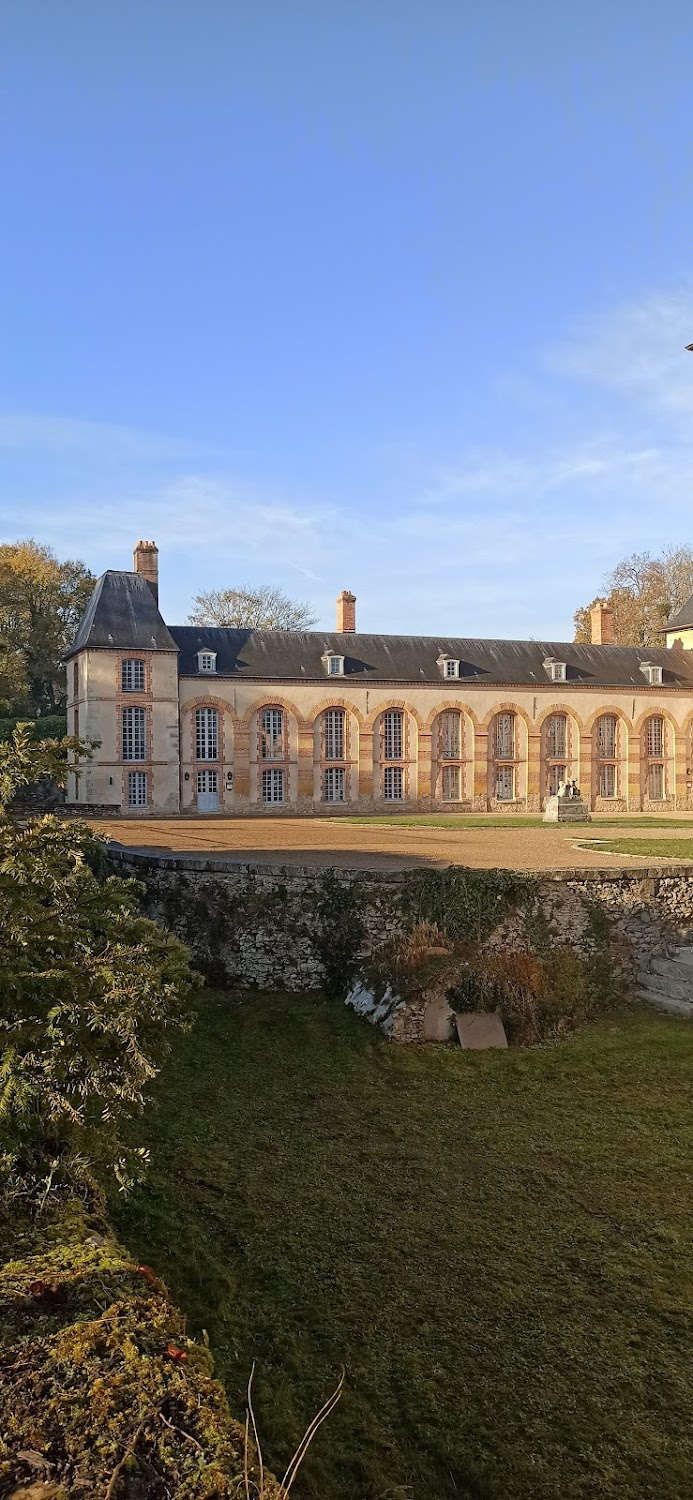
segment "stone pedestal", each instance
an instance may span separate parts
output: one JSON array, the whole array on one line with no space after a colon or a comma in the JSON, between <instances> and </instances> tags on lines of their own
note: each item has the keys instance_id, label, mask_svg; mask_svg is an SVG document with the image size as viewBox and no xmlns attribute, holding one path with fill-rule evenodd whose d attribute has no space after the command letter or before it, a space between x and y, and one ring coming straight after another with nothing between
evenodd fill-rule
<instances>
[{"instance_id":1,"label":"stone pedestal","mask_svg":"<svg viewBox=\"0 0 693 1500\"><path fill-rule=\"evenodd\" d=\"M591 818L587 803L581 798L570 798L554 795L547 800L543 818L545 822L574 823L582 823L589 822Z\"/></svg>"}]
</instances>

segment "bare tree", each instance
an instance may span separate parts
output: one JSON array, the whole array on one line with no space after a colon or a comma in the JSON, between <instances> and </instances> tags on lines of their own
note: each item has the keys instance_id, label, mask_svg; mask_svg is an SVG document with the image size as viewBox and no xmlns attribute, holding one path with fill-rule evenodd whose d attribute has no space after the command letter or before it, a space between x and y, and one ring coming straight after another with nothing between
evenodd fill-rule
<instances>
[{"instance_id":1,"label":"bare tree","mask_svg":"<svg viewBox=\"0 0 693 1500\"><path fill-rule=\"evenodd\" d=\"M222 590L211 590L194 597L194 611L189 615L189 623L201 626L228 627L262 630L309 630L316 622L317 618L310 605L290 599L281 589L268 585L255 588L244 586Z\"/></svg>"},{"instance_id":2,"label":"bare tree","mask_svg":"<svg viewBox=\"0 0 693 1500\"><path fill-rule=\"evenodd\" d=\"M693 593L693 548L687 545L664 548L661 555L654 559L647 553L633 554L621 560L604 580L601 594L613 610L614 622L614 638L617 644L634 645L663 645L663 626L669 615L676 612ZM577 610L574 617L576 641L590 642L590 611L592 604Z\"/></svg>"}]
</instances>

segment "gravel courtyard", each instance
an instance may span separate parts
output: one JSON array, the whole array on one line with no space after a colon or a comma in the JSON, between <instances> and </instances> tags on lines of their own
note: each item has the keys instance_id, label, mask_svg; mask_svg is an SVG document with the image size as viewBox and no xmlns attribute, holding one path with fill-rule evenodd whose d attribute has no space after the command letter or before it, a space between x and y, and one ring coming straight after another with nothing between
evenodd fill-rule
<instances>
[{"instance_id":1,"label":"gravel courtyard","mask_svg":"<svg viewBox=\"0 0 693 1500\"><path fill-rule=\"evenodd\" d=\"M533 870L574 867L648 866L647 857L608 853L599 849L579 847L587 841L620 837L690 839L693 832L693 819L682 826L630 827L610 821L594 821L576 833L575 828L523 826L519 821L517 828L467 828L400 827L396 825L352 825L338 819L282 818L188 818L184 819L96 819L96 826L108 837L130 847L159 852L266 862L391 869L415 865L497 867Z\"/></svg>"}]
</instances>

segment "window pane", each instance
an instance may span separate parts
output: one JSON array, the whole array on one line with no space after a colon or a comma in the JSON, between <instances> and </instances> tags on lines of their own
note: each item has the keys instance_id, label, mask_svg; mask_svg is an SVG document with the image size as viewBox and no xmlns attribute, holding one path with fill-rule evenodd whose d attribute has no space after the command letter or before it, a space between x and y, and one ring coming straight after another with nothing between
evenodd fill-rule
<instances>
[{"instance_id":1,"label":"window pane","mask_svg":"<svg viewBox=\"0 0 693 1500\"><path fill-rule=\"evenodd\" d=\"M511 713L496 715L496 757L503 759L513 759L515 752L515 715Z\"/></svg>"},{"instance_id":2,"label":"window pane","mask_svg":"<svg viewBox=\"0 0 693 1500\"><path fill-rule=\"evenodd\" d=\"M548 723L547 746L547 754L552 759L559 759L567 756L567 719L565 715L557 714L550 717Z\"/></svg>"},{"instance_id":3,"label":"window pane","mask_svg":"<svg viewBox=\"0 0 693 1500\"><path fill-rule=\"evenodd\" d=\"M441 716L440 753L442 759L457 760L462 758L462 715L457 711L448 711Z\"/></svg>"},{"instance_id":4,"label":"window pane","mask_svg":"<svg viewBox=\"0 0 693 1500\"><path fill-rule=\"evenodd\" d=\"M665 794L664 783L664 767L662 764L652 763L648 769L648 792L650 799L656 800L663 799Z\"/></svg>"},{"instance_id":5,"label":"window pane","mask_svg":"<svg viewBox=\"0 0 693 1500\"><path fill-rule=\"evenodd\" d=\"M461 768L459 766L449 765L443 766L442 777L442 800L447 801L460 801Z\"/></svg>"},{"instance_id":6,"label":"window pane","mask_svg":"<svg viewBox=\"0 0 693 1500\"><path fill-rule=\"evenodd\" d=\"M554 764L548 767L548 795L553 796L557 794L560 783L565 782L566 778L567 769L566 765Z\"/></svg>"},{"instance_id":7,"label":"window pane","mask_svg":"<svg viewBox=\"0 0 693 1500\"><path fill-rule=\"evenodd\" d=\"M129 659L122 662L122 691L143 691L145 687L145 660Z\"/></svg>"},{"instance_id":8,"label":"window pane","mask_svg":"<svg viewBox=\"0 0 693 1500\"><path fill-rule=\"evenodd\" d=\"M385 712L383 719L383 754L385 760L397 760L403 758L403 713L399 710Z\"/></svg>"},{"instance_id":9,"label":"window pane","mask_svg":"<svg viewBox=\"0 0 693 1500\"><path fill-rule=\"evenodd\" d=\"M218 756L218 714L215 708L201 708L196 710L195 721L196 737L196 759L201 760L216 760Z\"/></svg>"},{"instance_id":10,"label":"window pane","mask_svg":"<svg viewBox=\"0 0 693 1500\"><path fill-rule=\"evenodd\" d=\"M649 719L647 723L647 752L648 756L659 757L663 756L664 734L664 721L662 717L654 716Z\"/></svg>"},{"instance_id":11,"label":"window pane","mask_svg":"<svg viewBox=\"0 0 693 1500\"><path fill-rule=\"evenodd\" d=\"M265 760L284 760L284 715L281 709L271 708L262 711L261 720L261 738L260 742L261 758ZM268 800L282 800L274 798Z\"/></svg>"},{"instance_id":12,"label":"window pane","mask_svg":"<svg viewBox=\"0 0 693 1500\"><path fill-rule=\"evenodd\" d=\"M122 751L123 759L129 761L142 761L146 759L145 738L145 709L130 707L122 710Z\"/></svg>"},{"instance_id":13,"label":"window pane","mask_svg":"<svg viewBox=\"0 0 693 1500\"><path fill-rule=\"evenodd\" d=\"M131 772L128 776L128 804L131 806L147 806L147 777L145 772Z\"/></svg>"},{"instance_id":14,"label":"window pane","mask_svg":"<svg viewBox=\"0 0 693 1500\"><path fill-rule=\"evenodd\" d=\"M275 804L284 802L284 771L280 769L262 771L262 802Z\"/></svg>"},{"instance_id":15,"label":"window pane","mask_svg":"<svg viewBox=\"0 0 693 1500\"><path fill-rule=\"evenodd\" d=\"M345 746L345 714L343 709L332 709L326 711L323 716L324 744L324 755L327 760L344 760Z\"/></svg>"},{"instance_id":16,"label":"window pane","mask_svg":"<svg viewBox=\"0 0 693 1500\"><path fill-rule=\"evenodd\" d=\"M598 739L599 757L605 759L615 759L616 752L617 721L615 715L603 715L599 721Z\"/></svg>"},{"instance_id":17,"label":"window pane","mask_svg":"<svg viewBox=\"0 0 693 1500\"><path fill-rule=\"evenodd\" d=\"M502 766L497 768L496 789L496 796L497 800L505 801L506 800L510 801L514 800L514 784L515 776L514 767L508 766Z\"/></svg>"},{"instance_id":18,"label":"window pane","mask_svg":"<svg viewBox=\"0 0 693 1500\"><path fill-rule=\"evenodd\" d=\"M383 787L385 800L403 800L403 768L399 766L387 766L384 771Z\"/></svg>"},{"instance_id":19,"label":"window pane","mask_svg":"<svg viewBox=\"0 0 693 1500\"><path fill-rule=\"evenodd\" d=\"M343 767L332 767L324 770L323 793L324 801L330 803L340 803L345 801L345 772Z\"/></svg>"},{"instance_id":20,"label":"window pane","mask_svg":"<svg viewBox=\"0 0 693 1500\"><path fill-rule=\"evenodd\" d=\"M448 659L445 664L445 673L448 678L455 678L458 674L458 661Z\"/></svg>"},{"instance_id":21,"label":"window pane","mask_svg":"<svg viewBox=\"0 0 693 1500\"><path fill-rule=\"evenodd\" d=\"M600 769L600 796L606 798L611 798L616 796L616 767L611 764L603 764Z\"/></svg>"}]
</instances>

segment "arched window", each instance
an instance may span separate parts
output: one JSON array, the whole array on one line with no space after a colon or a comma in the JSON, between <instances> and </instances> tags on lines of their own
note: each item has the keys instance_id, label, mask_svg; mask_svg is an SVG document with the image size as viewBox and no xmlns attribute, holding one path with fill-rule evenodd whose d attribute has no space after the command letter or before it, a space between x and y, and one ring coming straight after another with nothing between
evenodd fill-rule
<instances>
[{"instance_id":1,"label":"arched window","mask_svg":"<svg viewBox=\"0 0 693 1500\"><path fill-rule=\"evenodd\" d=\"M546 722L546 760L547 796L555 795L561 782L565 782L568 776L569 746L568 717L563 713L557 713L549 716Z\"/></svg>"},{"instance_id":2,"label":"arched window","mask_svg":"<svg viewBox=\"0 0 693 1500\"><path fill-rule=\"evenodd\" d=\"M381 718L381 743L382 795L386 801L402 801L405 793L405 727L404 711L397 709L385 711Z\"/></svg>"},{"instance_id":3,"label":"arched window","mask_svg":"<svg viewBox=\"0 0 693 1500\"><path fill-rule=\"evenodd\" d=\"M438 718L438 743L437 748L439 772L439 795L443 802L455 802L461 800L463 796L464 726L463 716L460 710L446 710Z\"/></svg>"},{"instance_id":4,"label":"arched window","mask_svg":"<svg viewBox=\"0 0 693 1500\"><path fill-rule=\"evenodd\" d=\"M644 732L644 749L646 772L646 792L649 800L662 800L666 797L665 756L665 721L662 715L652 715L646 720Z\"/></svg>"},{"instance_id":5,"label":"arched window","mask_svg":"<svg viewBox=\"0 0 693 1500\"><path fill-rule=\"evenodd\" d=\"M619 732L617 715L605 714L598 719L597 732L598 784L600 797L608 799L618 797L618 766Z\"/></svg>"},{"instance_id":6,"label":"arched window","mask_svg":"<svg viewBox=\"0 0 693 1500\"><path fill-rule=\"evenodd\" d=\"M199 707L195 713L195 754L197 760L214 761L218 760L218 714L215 707Z\"/></svg>"},{"instance_id":7,"label":"arched window","mask_svg":"<svg viewBox=\"0 0 693 1500\"><path fill-rule=\"evenodd\" d=\"M344 708L337 707L325 710L322 715L321 726L321 761L322 801L329 803L342 803L346 800L347 758L347 718Z\"/></svg>"},{"instance_id":8,"label":"arched window","mask_svg":"<svg viewBox=\"0 0 693 1500\"><path fill-rule=\"evenodd\" d=\"M516 796L516 772L517 724L515 712L499 712L495 717L493 728L495 798L500 801L514 801Z\"/></svg>"}]
</instances>

